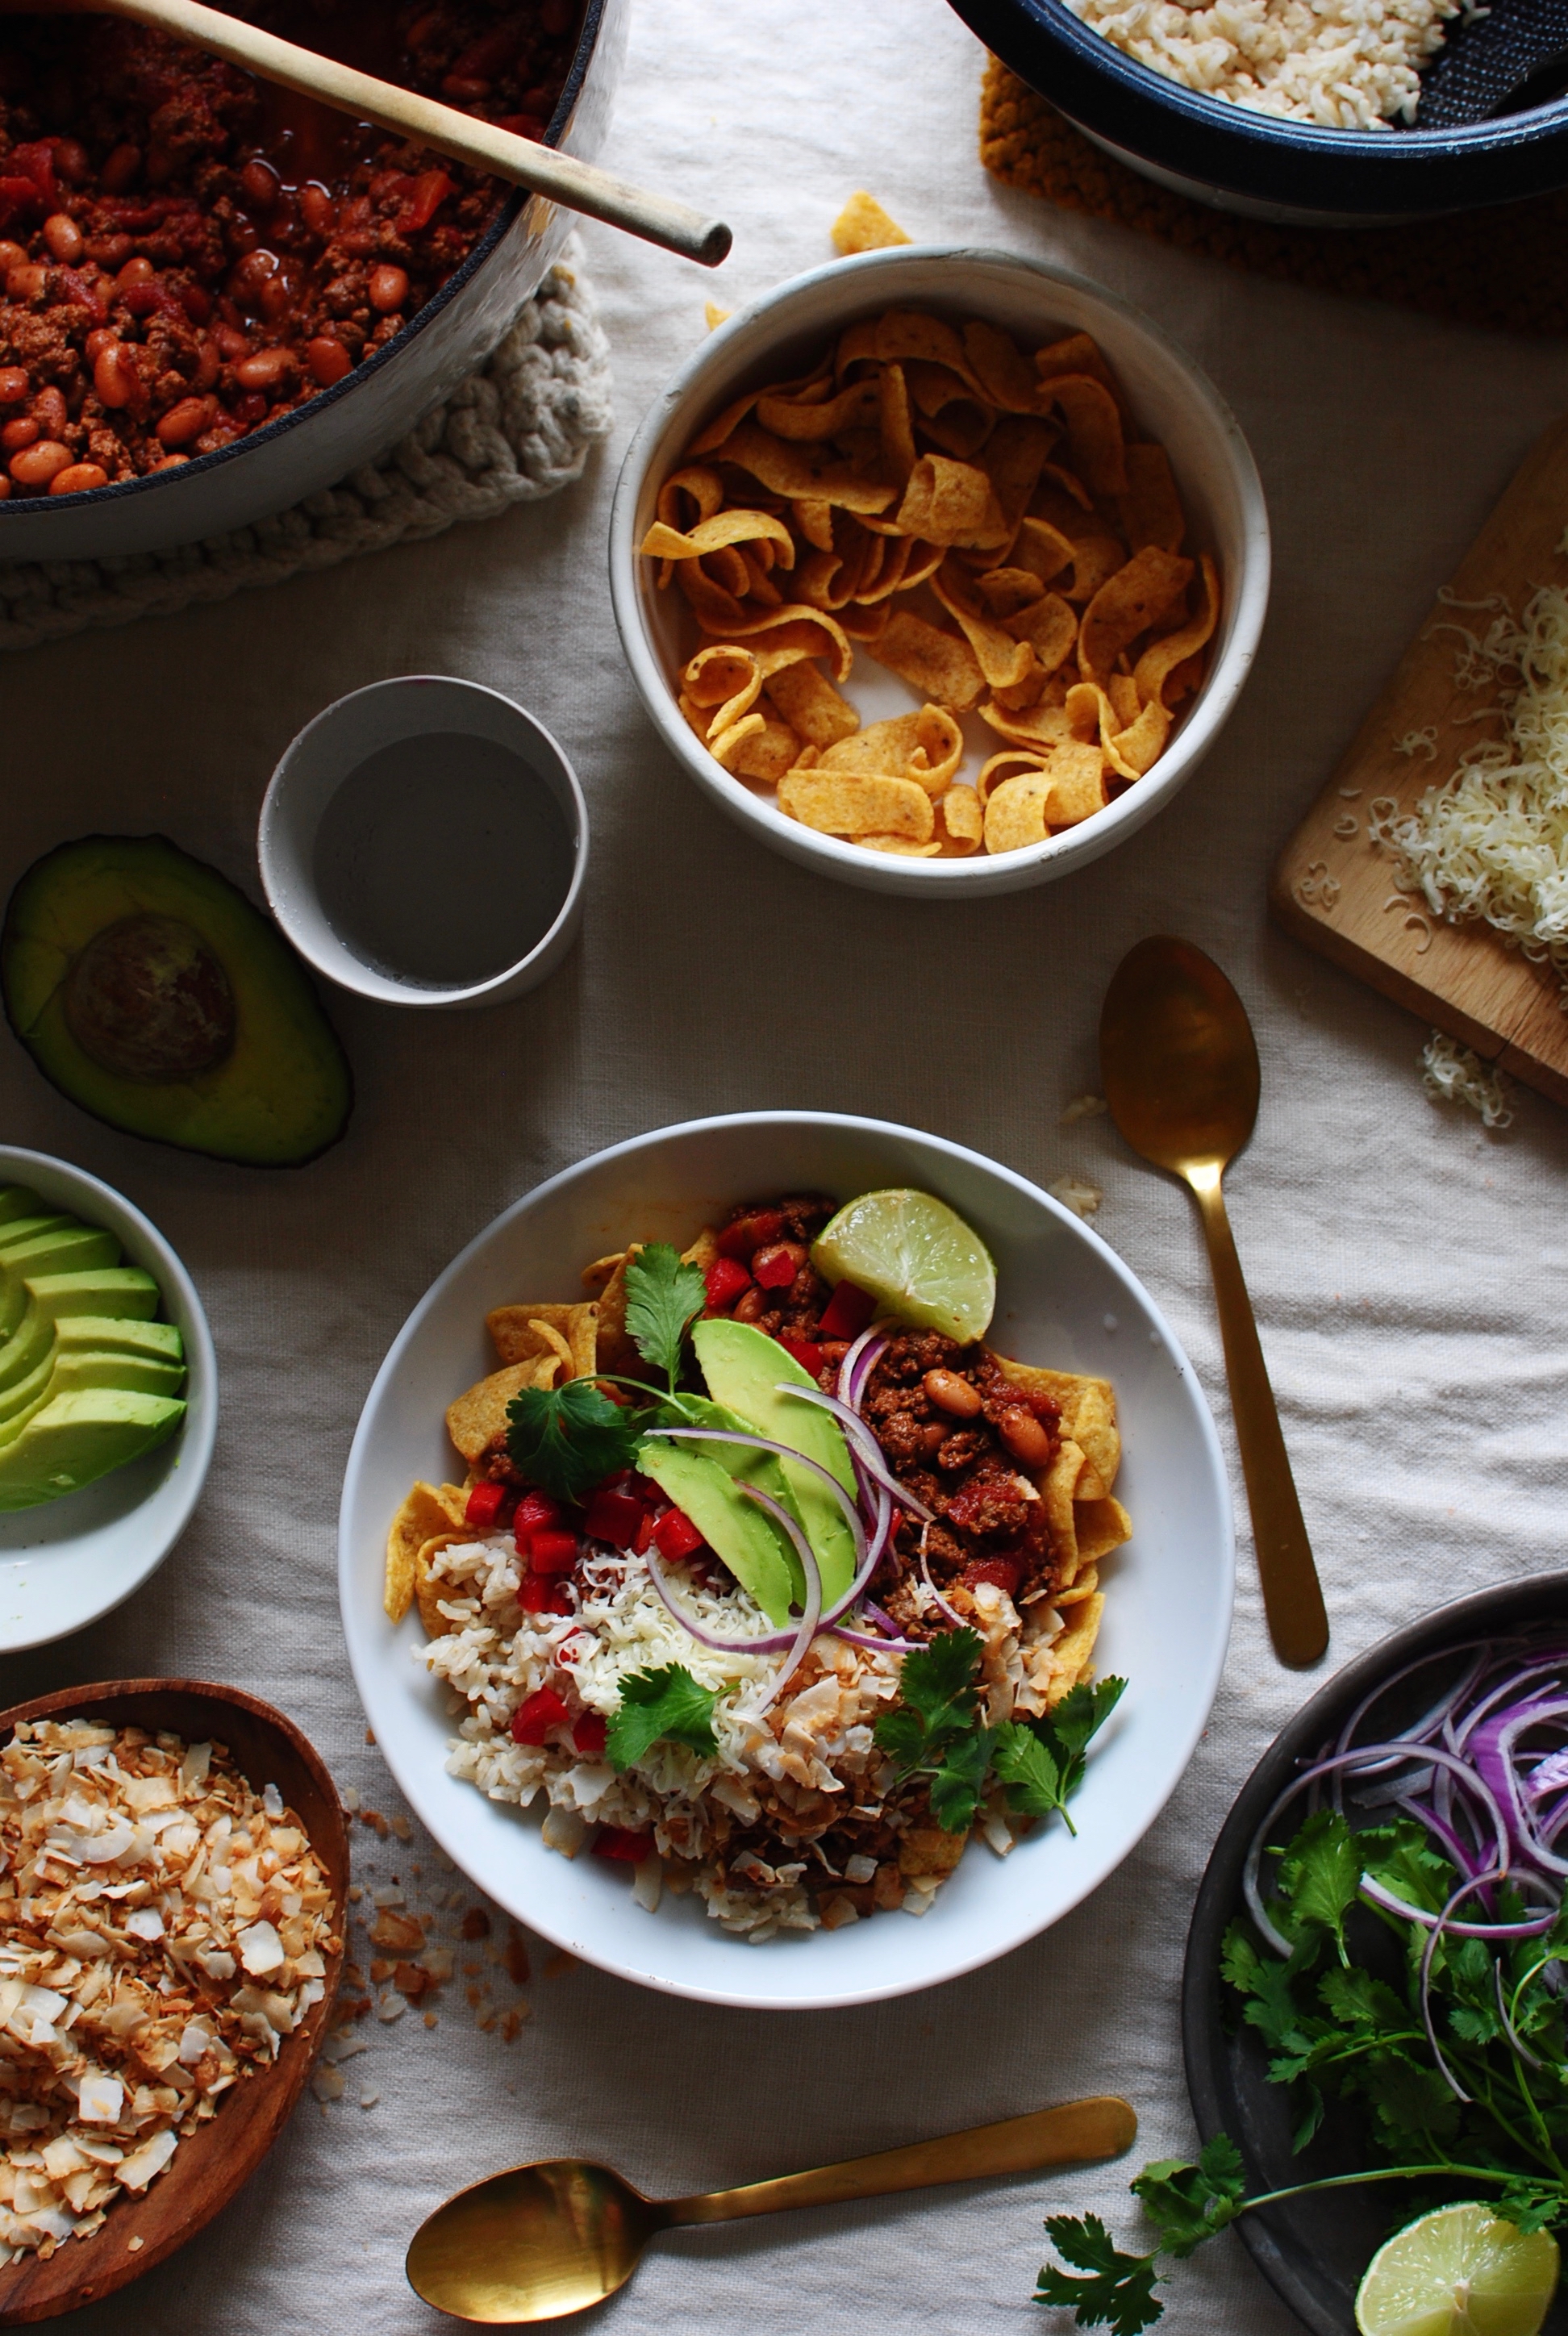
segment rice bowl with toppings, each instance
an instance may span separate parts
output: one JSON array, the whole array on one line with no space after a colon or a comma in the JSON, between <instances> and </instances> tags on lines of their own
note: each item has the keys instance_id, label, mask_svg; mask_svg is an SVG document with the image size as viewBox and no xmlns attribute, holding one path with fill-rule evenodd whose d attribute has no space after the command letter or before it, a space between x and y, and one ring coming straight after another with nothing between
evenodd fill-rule
<instances>
[{"instance_id":1,"label":"rice bowl with toppings","mask_svg":"<svg viewBox=\"0 0 1568 2336\"><path fill-rule=\"evenodd\" d=\"M399 1781L449 1854L520 1918L571 1952L642 1982L704 2000L785 2008L873 2000L931 1983L989 1960L1055 1920L1117 1864L1169 1791L1203 1722L1229 1621L1229 1510L1210 1422L1165 1326L1105 1246L1034 1188L958 1147L874 1123L772 1113L662 1132L583 1163L509 1212L438 1282L394 1348L362 1421L345 1489L342 1548L345 1625L368 1718ZM743 1870L747 1794L777 1799L792 1757L879 1782L881 1799L842 1796L852 1811L901 1815L877 1730L895 1703L894 1679L971 1637L975 1703L989 1718L997 1689L1015 1695L1011 1592L995 1582L961 1586L958 1554L929 1556L935 1594L960 1612L842 1638L816 1626L776 1699L768 1691L806 1616L750 1617L735 1591L694 1583L688 1563L655 1554L660 1582L609 1546L577 1552L563 1611L517 1611L527 1582L511 1531L464 1529L448 1517L421 1586L424 1629L389 1630L384 1606L387 1523L417 1465L433 1499L452 1462L440 1410L485 1362L477 1326L520 1290L570 1290L581 1260L650 1235L686 1246L747 1194L777 1191L782 1180L841 1197L896 1183L943 1196L994 1256L1008 1347L1111 1377L1108 1314L1121 1328L1115 1392L1140 1421L1131 1465L1161 1489L1149 1530L1115 1555L1097 1672L1137 1679L1070 1801L1076 1838L1055 1815L1004 1861L913 1818L893 1831L943 1833L945 1883L876 1837L864 1845L816 1830L836 1873L829 1877L810 1842ZM618 1771L602 1750L629 1678L683 1672L710 1743L653 1745L657 1727ZM650 1857L587 1854L589 1840L650 1832L648 1787L659 1796L661 1904L651 1921L632 1894L652 1897ZM729 1823L722 1894L676 1854L684 1824L717 1822ZM598 1652L572 1679L557 1660L586 1610ZM930 1921L881 1921L910 1895L939 1900ZM510 1725L553 1679L543 1715L528 1714L520 1744ZM756 1767L757 1718L765 1724L777 1777ZM817 1925L807 1937L777 1915L809 1907ZM706 1650L687 1624L745 1645ZM854 1629L832 1593L818 1614ZM762 1955L736 1955L768 1923ZM533 1814L517 1806L532 1780Z\"/></svg>"}]
</instances>

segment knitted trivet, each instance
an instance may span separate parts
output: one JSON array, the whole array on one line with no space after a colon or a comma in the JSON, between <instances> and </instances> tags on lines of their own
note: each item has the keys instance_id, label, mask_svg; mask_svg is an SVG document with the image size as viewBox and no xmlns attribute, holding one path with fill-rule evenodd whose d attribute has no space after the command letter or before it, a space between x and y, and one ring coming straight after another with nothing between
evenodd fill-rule
<instances>
[{"instance_id":1,"label":"knitted trivet","mask_svg":"<svg viewBox=\"0 0 1568 2336\"><path fill-rule=\"evenodd\" d=\"M1568 273L1562 261L1568 233L1568 192L1404 227L1324 229L1276 227L1220 212L1161 188L1105 154L994 58L989 62L980 103L981 161L1000 180L1066 208L1110 219L1242 268L1325 290L1369 297L1468 324L1541 336L1568 332Z\"/></svg>"},{"instance_id":2,"label":"knitted trivet","mask_svg":"<svg viewBox=\"0 0 1568 2336\"><path fill-rule=\"evenodd\" d=\"M611 427L609 357L590 289L569 242L563 260L553 268L482 368L430 412L389 454L275 518L172 551L99 560L0 565L0 648L23 648L84 629L212 601L403 541L433 536L458 521L486 519L516 503L547 497L581 475L590 444Z\"/></svg>"}]
</instances>

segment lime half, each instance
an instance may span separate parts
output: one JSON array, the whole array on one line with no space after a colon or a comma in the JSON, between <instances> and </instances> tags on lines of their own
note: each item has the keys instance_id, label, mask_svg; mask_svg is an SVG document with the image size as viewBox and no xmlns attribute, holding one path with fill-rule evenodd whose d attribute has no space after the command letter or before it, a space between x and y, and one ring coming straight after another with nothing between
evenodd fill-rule
<instances>
[{"instance_id":1,"label":"lime half","mask_svg":"<svg viewBox=\"0 0 1568 2336\"><path fill-rule=\"evenodd\" d=\"M900 1188L866 1192L850 1202L833 1219L812 1248L812 1261L830 1283L846 1280L875 1298L880 1307L914 1326L933 1329L966 1345L983 1335L995 1306L996 1275L992 1258L971 1229L947 1203L921 1191Z\"/></svg>"},{"instance_id":2,"label":"lime half","mask_svg":"<svg viewBox=\"0 0 1568 2336\"><path fill-rule=\"evenodd\" d=\"M1558 2283L1560 2250L1547 2231L1525 2234L1482 2204L1465 2204L1428 2213L1397 2234L1375 2255L1363 2279L1356 2299L1356 2320L1363 2336L1537 2336Z\"/></svg>"}]
</instances>

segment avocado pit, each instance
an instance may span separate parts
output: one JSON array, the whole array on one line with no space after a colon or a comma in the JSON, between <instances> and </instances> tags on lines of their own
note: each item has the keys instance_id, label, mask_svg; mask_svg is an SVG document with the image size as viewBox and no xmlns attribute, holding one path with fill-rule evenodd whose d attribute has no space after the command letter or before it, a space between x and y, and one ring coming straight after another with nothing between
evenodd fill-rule
<instances>
[{"instance_id":1,"label":"avocado pit","mask_svg":"<svg viewBox=\"0 0 1568 2336\"><path fill-rule=\"evenodd\" d=\"M97 931L73 960L63 988L65 1023L78 1046L100 1067L120 1077L150 1085L191 1080L220 1066L232 1051L238 1022L233 991L222 963L200 933L182 919L145 911L122 918Z\"/></svg>"}]
</instances>

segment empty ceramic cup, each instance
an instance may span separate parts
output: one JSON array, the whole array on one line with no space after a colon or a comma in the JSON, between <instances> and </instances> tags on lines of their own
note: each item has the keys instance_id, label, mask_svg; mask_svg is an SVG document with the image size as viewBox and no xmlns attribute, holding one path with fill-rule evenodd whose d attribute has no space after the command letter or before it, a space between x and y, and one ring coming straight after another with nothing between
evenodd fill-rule
<instances>
[{"instance_id":1,"label":"empty ceramic cup","mask_svg":"<svg viewBox=\"0 0 1568 2336\"><path fill-rule=\"evenodd\" d=\"M404 676L372 685L335 702L300 733L279 762L263 802L258 843L262 881L274 915L295 947L321 975L365 997L402 1005L465 1008L511 1000L542 981L568 954L579 925L589 822L580 786L560 745L531 715L495 690L442 676Z\"/></svg>"}]
</instances>

